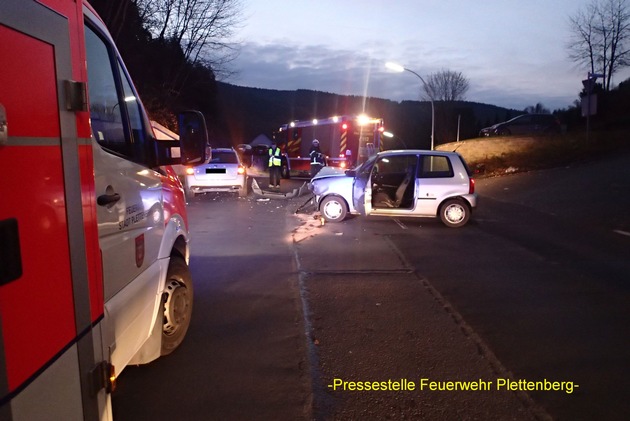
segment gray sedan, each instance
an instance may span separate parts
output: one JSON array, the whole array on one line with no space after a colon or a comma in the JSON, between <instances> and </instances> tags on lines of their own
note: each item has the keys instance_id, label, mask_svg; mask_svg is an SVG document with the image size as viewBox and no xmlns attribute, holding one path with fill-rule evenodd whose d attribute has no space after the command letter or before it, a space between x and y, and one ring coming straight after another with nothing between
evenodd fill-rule
<instances>
[{"instance_id":1,"label":"gray sedan","mask_svg":"<svg viewBox=\"0 0 630 421\"><path fill-rule=\"evenodd\" d=\"M318 207L324 219L330 222L340 222L349 214L419 217L439 217L447 227L461 227L467 223L473 210L477 204L477 195L474 190L474 180L468 167L462 157L454 152L414 150L398 150L381 152L373 156L356 169L343 172L324 171L313 178L309 186L315 196Z\"/></svg>"}]
</instances>

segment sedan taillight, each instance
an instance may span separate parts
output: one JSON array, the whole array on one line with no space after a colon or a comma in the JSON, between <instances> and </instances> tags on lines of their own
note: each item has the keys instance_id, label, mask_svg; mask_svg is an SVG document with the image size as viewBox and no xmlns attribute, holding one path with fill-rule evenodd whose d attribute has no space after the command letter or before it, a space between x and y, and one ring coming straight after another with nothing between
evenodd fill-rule
<instances>
[{"instance_id":1,"label":"sedan taillight","mask_svg":"<svg viewBox=\"0 0 630 421\"><path fill-rule=\"evenodd\" d=\"M469 180L469 194L473 194L475 191L475 181L474 179L470 177Z\"/></svg>"}]
</instances>

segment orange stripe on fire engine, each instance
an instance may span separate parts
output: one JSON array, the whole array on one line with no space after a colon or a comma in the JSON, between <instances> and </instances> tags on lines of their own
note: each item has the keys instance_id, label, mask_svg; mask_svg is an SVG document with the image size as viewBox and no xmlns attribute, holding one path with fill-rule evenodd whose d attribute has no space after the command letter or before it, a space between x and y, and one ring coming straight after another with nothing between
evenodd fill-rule
<instances>
[{"instance_id":1,"label":"orange stripe on fire engine","mask_svg":"<svg viewBox=\"0 0 630 421\"><path fill-rule=\"evenodd\" d=\"M293 141L289 141L288 146L287 144L289 153L294 154L295 154L299 153L301 142L301 137L299 137L299 138Z\"/></svg>"}]
</instances>

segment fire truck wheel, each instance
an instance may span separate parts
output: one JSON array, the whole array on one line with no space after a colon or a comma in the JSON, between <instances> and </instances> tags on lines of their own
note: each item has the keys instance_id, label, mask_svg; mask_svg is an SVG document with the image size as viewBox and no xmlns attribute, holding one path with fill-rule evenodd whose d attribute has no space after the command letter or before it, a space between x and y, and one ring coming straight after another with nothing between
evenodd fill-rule
<instances>
[{"instance_id":1,"label":"fire truck wheel","mask_svg":"<svg viewBox=\"0 0 630 421\"><path fill-rule=\"evenodd\" d=\"M183 258L174 255L170 260L165 289L163 295L163 326L161 355L167 355L174 351L182 342L189 327L191 318L193 301L193 289L191 276L188 267Z\"/></svg>"},{"instance_id":2,"label":"fire truck wheel","mask_svg":"<svg viewBox=\"0 0 630 421\"><path fill-rule=\"evenodd\" d=\"M329 196L322 200L320 206L320 210L323 217L326 221L331 222L339 222L345 219L347 213L347 209L345 201L341 197L335 196Z\"/></svg>"}]
</instances>

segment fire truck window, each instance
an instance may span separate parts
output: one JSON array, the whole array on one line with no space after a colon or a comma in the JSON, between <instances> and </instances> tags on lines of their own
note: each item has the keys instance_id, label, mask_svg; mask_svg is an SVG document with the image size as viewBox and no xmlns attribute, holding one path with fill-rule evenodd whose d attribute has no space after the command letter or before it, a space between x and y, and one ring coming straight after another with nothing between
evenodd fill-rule
<instances>
[{"instance_id":1,"label":"fire truck window","mask_svg":"<svg viewBox=\"0 0 630 421\"><path fill-rule=\"evenodd\" d=\"M129 119L129 123L132 133L132 142L137 159L141 162L143 161L144 141L144 135L143 120L140 105L137 97L132 88L128 77L119 62L118 68L123 82L123 96Z\"/></svg>"},{"instance_id":2,"label":"fire truck window","mask_svg":"<svg viewBox=\"0 0 630 421\"><path fill-rule=\"evenodd\" d=\"M108 49L104 41L92 30L86 26L85 31L87 59L89 106L93 136L103 147L127 156L128 152L125 136L120 102Z\"/></svg>"}]
</instances>

